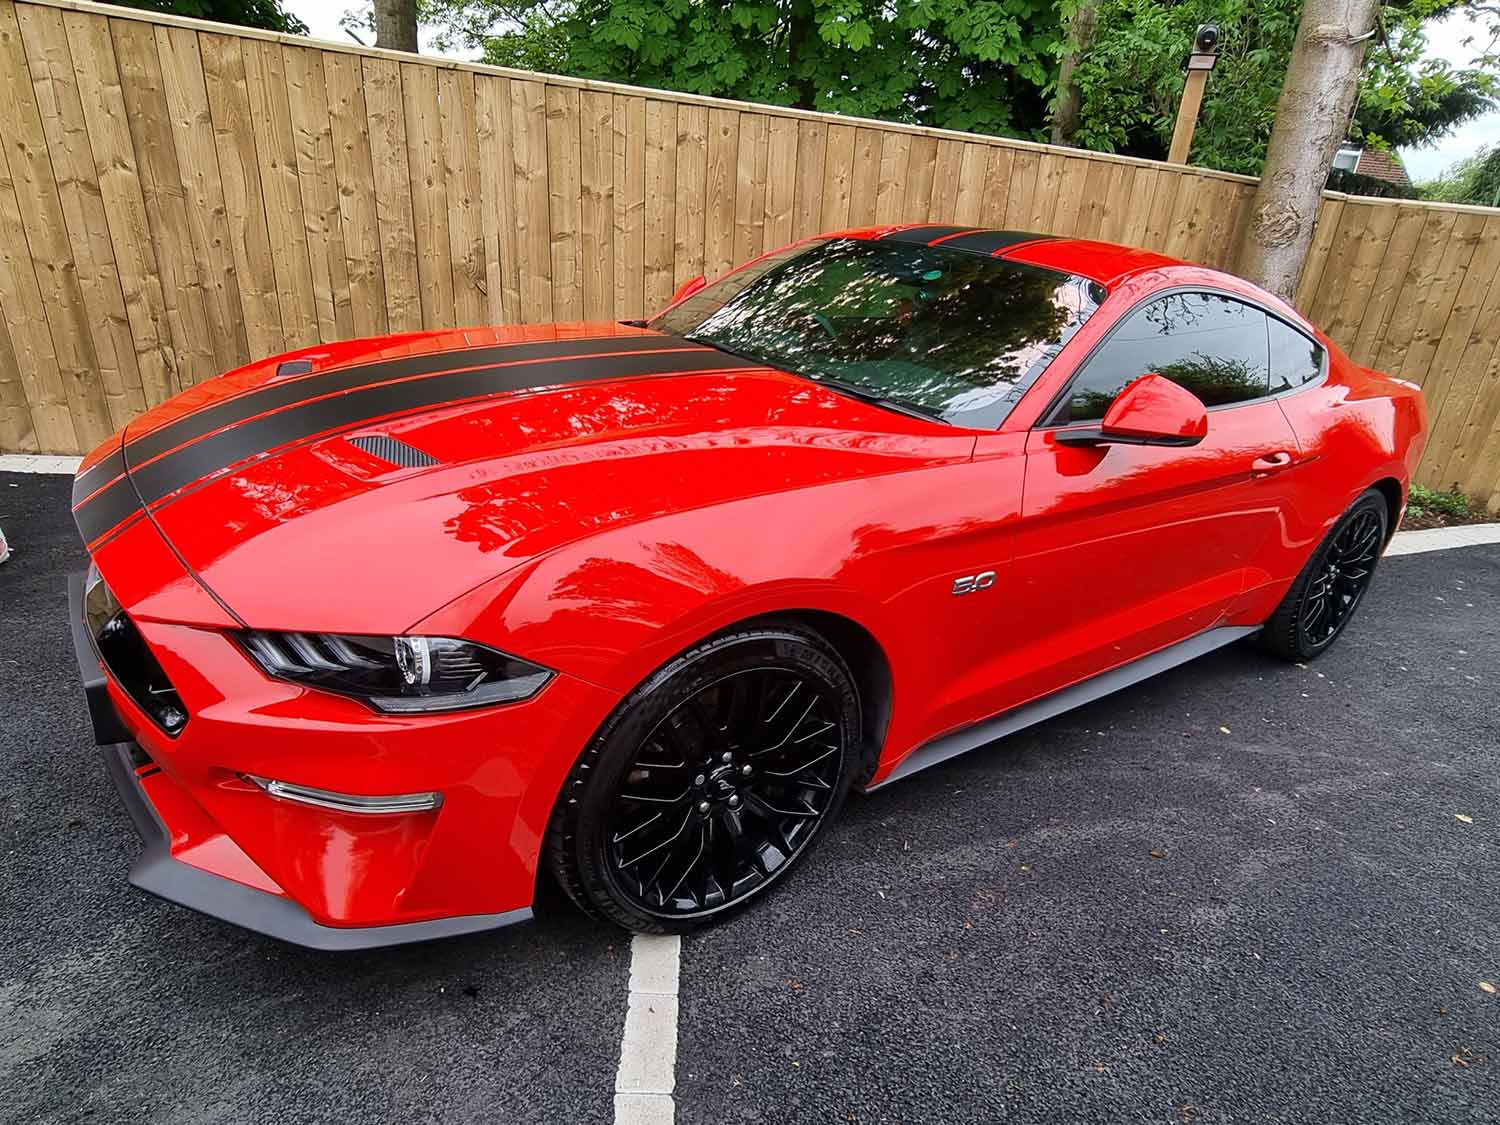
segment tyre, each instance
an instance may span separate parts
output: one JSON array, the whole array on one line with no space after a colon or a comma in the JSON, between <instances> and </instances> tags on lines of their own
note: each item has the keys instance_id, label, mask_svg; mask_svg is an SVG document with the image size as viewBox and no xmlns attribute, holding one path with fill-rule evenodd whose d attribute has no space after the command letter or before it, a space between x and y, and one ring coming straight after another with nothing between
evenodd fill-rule
<instances>
[{"instance_id":1,"label":"tyre","mask_svg":"<svg viewBox=\"0 0 1500 1125\"><path fill-rule=\"evenodd\" d=\"M546 843L547 865L559 885L584 911L639 933L679 933L728 915L760 897L800 862L839 810L860 764L862 740L860 700L850 672L835 650L815 633L797 625L772 625L719 636L685 653L649 678L618 706L577 761L553 814Z\"/></svg>"},{"instance_id":2,"label":"tyre","mask_svg":"<svg viewBox=\"0 0 1500 1125\"><path fill-rule=\"evenodd\" d=\"M1328 649L1347 626L1370 584L1387 537L1388 513L1385 498L1374 489L1365 492L1333 527L1306 564L1263 629L1261 642L1269 651L1287 660L1302 661L1312 659Z\"/></svg>"}]
</instances>

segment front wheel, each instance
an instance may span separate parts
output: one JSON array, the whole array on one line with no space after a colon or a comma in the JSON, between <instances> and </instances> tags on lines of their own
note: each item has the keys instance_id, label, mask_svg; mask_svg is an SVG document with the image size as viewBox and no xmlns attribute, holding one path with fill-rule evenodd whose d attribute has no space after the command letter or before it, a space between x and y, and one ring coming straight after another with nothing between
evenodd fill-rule
<instances>
[{"instance_id":1,"label":"front wheel","mask_svg":"<svg viewBox=\"0 0 1500 1125\"><path fill-rule=\"evenodd\" d=\"M552 818L547 847L549 867L563 889L585 910L637 932L682 933L747 905L795 867L839 809L856 772L861 742L859 699L851 675L837 653L812 631L792 625L750 629L713 639L679 657L649 679L618 707L579 759Z\"/></svg>"},{"instance_id":2,"label":"front wheel","mask_svg":"<svg viewBox=\"0 0 1500 1125\"><path fill-rule=\"evenodd\" d=\"M1387 538L1388 516L1386 500L1373 488L1362 495L1325 537L1264 627L1263 644L1271 652L1286 659L1298 661L1312 659L1328 649L1346 627L1367 590Z\"/></svg>"}]
</instances>

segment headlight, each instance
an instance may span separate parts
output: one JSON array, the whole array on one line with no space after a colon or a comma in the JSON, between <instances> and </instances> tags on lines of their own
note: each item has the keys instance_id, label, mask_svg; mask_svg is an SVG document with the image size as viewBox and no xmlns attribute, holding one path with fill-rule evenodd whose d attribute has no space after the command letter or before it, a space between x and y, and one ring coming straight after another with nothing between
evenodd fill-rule
<instances>
[{"instance_id":1,"label":"headlight","mask_svg":"<svg viewBox=\"0 0 1500 1125\"><path fill-rule=\"evenodd\" d=\"M550 670L479 644L453 638L414 636L374 636L252 631L236 634L246 651L268 675L356 698L386 713L412 713L456 710L523 700L535 695L554 675Z\"/></svg>"}]
</instances>

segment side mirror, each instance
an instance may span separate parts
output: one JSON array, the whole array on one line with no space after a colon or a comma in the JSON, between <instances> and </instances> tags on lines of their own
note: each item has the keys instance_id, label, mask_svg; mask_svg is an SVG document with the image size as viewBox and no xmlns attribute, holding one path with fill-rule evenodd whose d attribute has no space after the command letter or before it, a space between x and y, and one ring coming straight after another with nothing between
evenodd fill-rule
<instances>
[{"instance_id":1,"label":"side mirror","mask_svg":"<svg viewBox=\"0 0 1500 1125\"><path fill-rule=\"evenodd\" d=\"M668 307L675 305L702 290L707 284L705 277L700 274L684 282L675 292L668 303Z\"/></svg>"},{"instance_id":2,"label":"side mirror","mask_svg":"<svg viewBox=\"0 0 1500 1125\"><path fill-rule=\"evenodd\" d=\"M1208 427L1206 408L1197 397L1176 383L1156 373L1148 373L1131 383L1116 397L1098 426L1079 429L1065 429L1057 432L1056 439L1059 443L1081 445L1118 444L1173 446L1190 446L1198 444L1206 436Z\"/></svg>"}]
</instances>

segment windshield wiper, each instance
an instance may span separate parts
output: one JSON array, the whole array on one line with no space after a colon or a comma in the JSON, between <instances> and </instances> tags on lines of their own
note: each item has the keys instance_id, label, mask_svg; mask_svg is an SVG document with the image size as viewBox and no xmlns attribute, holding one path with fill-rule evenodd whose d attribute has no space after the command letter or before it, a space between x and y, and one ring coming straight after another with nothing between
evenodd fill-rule
<instances>
[{"instance_id":1,"label":"windshield wiper","mask_svg":"<svg viewBox=\"0 0 1500 1125\"><path fill-rule=\"evenodd\" d=\"M939 415L882 394L870 388L822 374L800 371L762 356L729 347L709 337L693 335L684 335L685 340L713 348L726 354L758 364L774 367L793 375L826 386L849 397L905 415L928 421L944 421Z\"/></svg>"}]
</instances>

